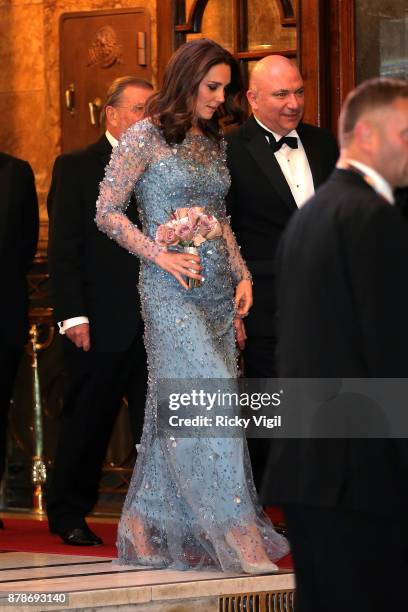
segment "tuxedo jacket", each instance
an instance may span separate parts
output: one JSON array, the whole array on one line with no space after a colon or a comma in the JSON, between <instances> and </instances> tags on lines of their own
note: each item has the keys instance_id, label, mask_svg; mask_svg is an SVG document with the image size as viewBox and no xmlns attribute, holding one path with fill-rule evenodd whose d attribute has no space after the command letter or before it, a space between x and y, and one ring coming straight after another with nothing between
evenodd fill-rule
<instances>
[{"instance_id":1,"label":"tuxedo jacket","mask_svg":"<svg viewBox=\"0 0 408 612\"><path fill-rule=\"evenodd\" d=\"M0 319L2 323L1 346L21 347L26 340L28 323L27 313L28 307L28 297L26 276L34 258L37 246L39 221L38 216L38 205L34 177L29 163L0 152L0 274L4 290L0 305Z\"/></svg>"},{"instance_id":2,"label":"tuxedo jacket","mask_svg":"<svg viewBox=\"0 0 408 612\"><path fill-rule=\"evenodd\" d=\"M407 218L408 218L408 187L404 187L406 188L400 188L396 189L394 193L396 206L400 209L403 215Z\"/></svg>"},{"instance_id":3,"label":"tuxedo jacket","mask_svg":"<svg viewBox=\"0 0 408 612\"><path fill-rule=\"evenodd\" d=\"M357 173L336 169L330 178L291 220L280 244L277 257L277 319L278 341L277 364L279 376L295 378L408 378L408 285L405 281L408 264L408 223L399 210L380 197ZM263 487L263 503L296 503L327 506L342 506L357 510L391 512L408 507L408 441L403 439L333 439L273 440ZM378 419L378 409L361 396L355 406L357 410L366 410L366 419ZM329 401L324 410L333 410L339 405Z\"/></svg>"},{"instance_id":4,"label":"tuxedo jacket","mask_svg":"<svg viewBox=\"0 0 408 612\"><path fill-rule=\"evenodd\" d=\"M227 135L227 161L231 177L231 186L227 199L227 209L231 217L231 223L243 256L253 276L254 284L254 304L246 321L247 334L262 336L274 335L273 322L275 307L273 280L275 251L281 235L290 217L297 208L294 198L274 154L269 145L262 130L252 115L239 129ZM301 123L297 129L310 165L315 189L327 179L334 167L338 156L338 148L335 140L329 132L311 125Z\"/></svg>"},{"instance_id":5,"label":"tuxedo jacket","mask_svg":"<svg viewBox=\"0 0 408 612\"><path fill-rule=\"evenodd\" d=\"M98 141L84 149L61 155L57 158L53 169L52 180L47 203L50 222L48 259L51 276L56 322L79 316L87 316L90 322L91 345L98 351L124 351L133 340L140 326L140 304L137 286L139 269L138 259L99 231L95 223L96 203L105 168L109 161L112 147L104 134ZM136 206L133 198L126 213L132 222L137 222Z\"/></svg>"}]
</instances>

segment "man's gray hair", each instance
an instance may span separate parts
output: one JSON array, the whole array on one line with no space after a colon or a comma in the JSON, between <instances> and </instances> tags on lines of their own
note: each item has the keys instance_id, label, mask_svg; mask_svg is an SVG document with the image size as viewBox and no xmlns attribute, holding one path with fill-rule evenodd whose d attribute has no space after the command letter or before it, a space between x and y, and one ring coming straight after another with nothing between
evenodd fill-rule
<instances>
[{"instance_id":1,"label":"man's gray hair","mask_svg":"<svg viewBox=\"0 0 408 612\"><path fill-rule=\"evenodd\" d=\"M124 76L116 79L112 82L107 92L104 104L101 110L101 124L105 126L106 118L106 108L109 106L116 107L120 104L123 92L128 86L132 86L153 91L153 85L148 81L140 77L128 76Z\"/></svg>"}]
</instances>

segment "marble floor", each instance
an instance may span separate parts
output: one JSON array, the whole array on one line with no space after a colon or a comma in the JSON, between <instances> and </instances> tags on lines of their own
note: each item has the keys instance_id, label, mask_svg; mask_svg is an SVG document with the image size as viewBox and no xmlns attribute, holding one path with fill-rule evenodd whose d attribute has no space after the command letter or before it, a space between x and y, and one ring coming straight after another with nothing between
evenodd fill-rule
<instances>
[{"instance_id":1,"label":"marble floor","mask_svg":"<svg viewBox=\"0 0 408 612\"><path fill-rule=\"evenodd\" d=\"M39 553L1 552L0 557L0 610L6 612L18 611L27 612L75 610L108 612L147 611L168 612L218 611L223 609L219 597L240 593L290 591L294 589L294 578L292 571L282 570L277 574L257 576L250 576L213 572L186 572L166 570L154 570L138 567L119 566L106 558L69 555L55 555ZM27 602L23 595L32 594L31 599L37 598L37 603Z\"/></svg>"}]
</instances>

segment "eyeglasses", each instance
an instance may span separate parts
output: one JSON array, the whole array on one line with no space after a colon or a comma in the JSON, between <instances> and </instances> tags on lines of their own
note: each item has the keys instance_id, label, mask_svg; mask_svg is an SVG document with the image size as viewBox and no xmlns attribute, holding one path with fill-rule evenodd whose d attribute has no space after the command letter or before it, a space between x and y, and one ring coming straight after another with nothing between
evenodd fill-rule
<instances>
[{"instance_id":1,"label":"eyeglasses","mask_svg":"<svg viewBox=\"0 0 408 612\"><path fill-rule=\"evenodd\" d=\"M145 105L143 104L136 104L138 105L130 106L119 106L115 107L118 109L122 109L127 110L135 114L139 114L144 111L145 107Z\"/></svg>"}]
</instances>

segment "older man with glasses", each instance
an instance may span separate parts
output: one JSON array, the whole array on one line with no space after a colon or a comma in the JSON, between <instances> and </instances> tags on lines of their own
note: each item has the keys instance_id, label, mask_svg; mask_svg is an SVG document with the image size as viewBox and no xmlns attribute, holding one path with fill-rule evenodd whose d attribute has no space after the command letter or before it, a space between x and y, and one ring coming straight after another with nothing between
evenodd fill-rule
<instances>
[{"instance_id":1,"label":"older man with glasses","mask_svg":"<svg viewBox=\"0 0 408 612\"><path fill-rule=\"evenodd\" d=\"M59 535L67 545L101 545L101 539L88 528L85 518L97 502L99 481L110 437L123 395L127 396L133 434L136 442L140 436L143 421L146 381L146 360L142 337L143 332L137 286L138 276L138 260L98 231L94 221L99 186L112 151L125 130L143 117L145 103L152 93L152 85L145 80L130 76L116 79L109 88L102 111L102 119L107 129L98 141L84 149L61 155L55 162L48 202L50 223L49 240L49 263L54 299L55 317L64 340L64 359L67 376L61 427L47 502L47 510L50 530ZM132 198L126 213L133 222L137 222L136 202Z\"/></svg>"}]
</instances>

